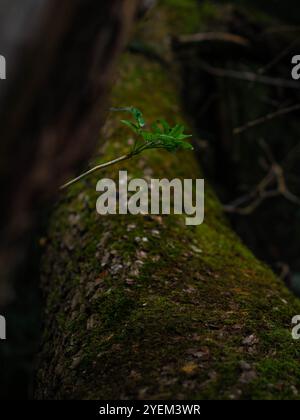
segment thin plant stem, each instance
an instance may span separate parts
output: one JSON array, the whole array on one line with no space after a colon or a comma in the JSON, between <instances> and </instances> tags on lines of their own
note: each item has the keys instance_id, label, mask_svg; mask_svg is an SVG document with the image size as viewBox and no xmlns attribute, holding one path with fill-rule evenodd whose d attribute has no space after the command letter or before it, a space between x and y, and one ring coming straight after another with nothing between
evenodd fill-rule
<instances>
[{"instance_id":1,"label":"thin plant stem","mask_svg":"<svg viewBox=\"0 0 300 420\"><path fill-rule=\"evenodd\" d=\"M63 190L76 183L85 177L99 170L106 168L122 161L129 160L132 156L133 158L133 153L129 153L113 160L96 166L87 171L75 178L66 183L60 187L60 190Z\"/></svg>"}]
</instances>

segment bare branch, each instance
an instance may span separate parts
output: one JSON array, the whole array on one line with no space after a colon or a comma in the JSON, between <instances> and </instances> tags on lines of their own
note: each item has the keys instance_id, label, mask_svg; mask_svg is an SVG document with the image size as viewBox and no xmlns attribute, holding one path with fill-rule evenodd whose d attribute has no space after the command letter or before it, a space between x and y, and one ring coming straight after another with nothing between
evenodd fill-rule
<instances>
[{"instance_id":1,"label":"bare branch","mask_svg":"<svg viewBox=\"0 0 300 420\"><path fill-rule=\"evenodd\" d=\"M264 123L272 120L276 118L290 113L295 111L300 110L300 102L299 104L295 104L291 106L277 110L277 111L270 113L264 116L248 122L242 126L238 127L236 127L233 131L233 135L238 135L246 131Z\"/></svg>"},{"instance_id":2,"label":"bare branch","mask_svg":"<svg viewBox=\"0 0 300 420\"><path fill-rule=\"evenodd\" d=\"M261 76L263 74L270 69L279 62L283 58L289 53L290 53L295 46L299 43L299 37L298 37L278 54L275 58L266 65L260 68L258 72Z\"/></svg>"},{"instance_id":3,"label":"bare branch","mask_svg":"<svg viewBox=\"0 0 300 420\"><path fill-rule=\"evenodd\" d=\"M206 41L218 41L237 44L246 47L250 46L250 41L244 37L234 34L223 32L207 32L205 33L200 33L189 35L184 35L177 38L177 42L178 41L183 44L192 43L200 43Z\"/></svg>"},{"instance_id":4,"label":"bare branch","mask_svg":"<svg viewBox=\"0 0 300 420\"><path fill-rule=\"evenodd\" d=\"M300 89L300 84L294 81L286 79L280 78L270 77L261 75L248 71L239 71L230 69L218 68L202 62L200 66L203 70L212 75L218 77L235 79L253 83L259 83L271 86L275 86L285 88Z\"/></svg>"},{"instance_id":5,"label":"bare branch","mask_svg":"<svg viewBox=\"0 0 300 420\"><path fill-rule=\"evenodd\" d=\"M293 203L300 206L300 198L290 192L287 186L283 167L276 162L268 145L263 140L260 145L264 150L267 157L270 162L269 170L266 176L248 193L237 199L230 204L223 207L227 213L233 213L243 215L248 215L252 213L267 199L281 196ZM274 184L276 185L274 190Z\"/></svg>"}]
</instances>

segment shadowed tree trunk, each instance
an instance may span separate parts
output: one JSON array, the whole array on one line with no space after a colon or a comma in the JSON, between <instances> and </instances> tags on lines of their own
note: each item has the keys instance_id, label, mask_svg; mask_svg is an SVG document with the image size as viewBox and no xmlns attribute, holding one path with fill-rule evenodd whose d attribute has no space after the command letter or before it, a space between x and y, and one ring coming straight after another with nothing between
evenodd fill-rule
<instances>
[{"instance_id":1,"label":"shadowed tree trunk","mask_svg":"<svg viewBox=\"0 0 300 420\"><path fill-rule=\"evenodd\" d=\"M4 0L0 6L0 53L5 56L7 63L7 81L1 81L0 92L0 133L1 137L0 154L1 205L0 218L0 306L11 296L11 283L15 278L17 269L24 258L30 232L40 217L40 211L46 201L53 199L61 182L67 178L93 151L102 122L105 106L105 99L112 78L114 61L124 43L135 12L135 0L75 0L69 1L47 0Z\"/></svg>"}]
</instances>

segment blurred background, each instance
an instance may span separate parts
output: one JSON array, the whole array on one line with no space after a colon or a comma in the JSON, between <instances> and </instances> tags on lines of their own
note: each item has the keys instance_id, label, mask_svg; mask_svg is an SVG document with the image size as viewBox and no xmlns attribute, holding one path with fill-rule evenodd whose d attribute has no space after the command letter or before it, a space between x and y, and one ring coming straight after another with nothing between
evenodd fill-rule
<instances>
[{"instance_id":1,"label":"blurred background","mask_svg":"<svg viewBox=\"0 0 300 420\"><path fill-rule=\"evenodd\" d=\"M300 44L298 5L295 1L282 2L275 1L250 1L205 2L206 11L212 14L205 27L207 31L221 31L241 36L232 42L209 41L201 43L185 42L179 46L179 55L183 64L183 75L186 82L183 97L184 103L200 137L198 154L206 175L215 187L234 228L258 257L270 264L289 286L299 293L299 219L300 215L299 186L299 83L293 83L291 73L293 56L299 54Z\"/></svg>"}]
</instances>

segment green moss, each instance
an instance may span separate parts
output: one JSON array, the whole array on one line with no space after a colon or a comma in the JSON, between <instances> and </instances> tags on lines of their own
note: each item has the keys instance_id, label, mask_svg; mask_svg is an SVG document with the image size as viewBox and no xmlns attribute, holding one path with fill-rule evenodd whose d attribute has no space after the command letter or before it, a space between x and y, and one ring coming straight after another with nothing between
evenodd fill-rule
<instances>
[{"instance_id":1,"label":"green moss","mask_svg":"<svg viewBox=\"0 0 300 420\"><path fill-rule=\"evenodd\" d=\"M179 0L163 0L162 4L165 8L168 14L169 22L171 23L171 27L174 28L174 33L179 34L185 34L197 32L202 28L204 23L207 23L212 20L216 18L219 13L219 9L211 1L207 0L202 1L200 6L198 0L187 0L183 1Z\"/></svg>"},{"instance_id":2,"label":"green moss","mask_svg":"<svg viewBox=\"0 0 300 420\"><path fill-rule=\"evenodd\" d=\"M299 367L297 362L300 346L290 338L290 320L300 309L299 301L293 298L267 267L260 263L229 228L220 204L208 185L206 189L206 222L198 227L186 227L182 216L98 216L95 210L96 197L95 186L100 174L95 175L73 186L62 199L54 212L49 232L48 245L43 264L43 286L47 296L46 325L39 372L37 396L41 398L80 398L84 399L139 398L165 399L180 398L297 398L295 388L300 390ZM118 80L113 91L112 104L116 106L132 105L142 109L149 123L162 116L171 123L183 120L176 86L165 67L142 56L125 53L120 62ZM132 177L142 177L150 173L152 177L175 177L194 178L202 176L196 161L190 151L174 154L152 151L123 165L110 168L100 175L117 178L118 169L127 169ZM112 114L103 130L101 148L94 161L108 160L119 155L128 149L129 132L119 124L119 114ZM164 7L172 7L177 18L194 13L195 2L179 2L165 1L156 22L163 36L168 32ZM247 362L255 373L250 379L244 378L240 362ZM242 342L253 333L256 339L255 344L248 346ZM186 27L186 20L182 19L182 25L174 27L178 31ZM150 20L146 25L154 25Z\"/></svg>"}]
</instances>

